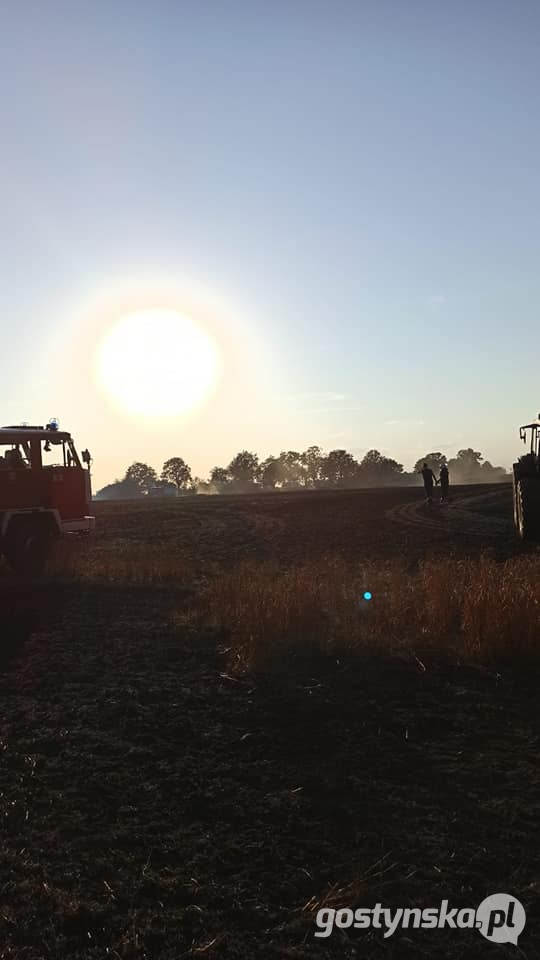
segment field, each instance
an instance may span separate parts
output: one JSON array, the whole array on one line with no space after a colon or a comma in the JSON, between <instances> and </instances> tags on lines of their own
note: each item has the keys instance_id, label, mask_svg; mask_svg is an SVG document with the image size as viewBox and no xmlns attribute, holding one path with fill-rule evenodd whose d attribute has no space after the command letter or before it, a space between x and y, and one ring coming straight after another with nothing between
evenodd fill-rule
<instances>
[{"instance_id":1,"label":"field","mask_svg":"<svg viewBox=\"0 0 540 960\"><path fill-rule=\"evenodd\" d=\"M304 958L537 957L540 946L540 711L538 693L540 551L517 544L511 529L511 490L506 486L456 488L451 505L424 506L420 489L188 498L184 500L96 504L96 537L82 549L60 549L45 580L26 586L1 569L2 612L0 754L0 960L55 960L59 958ZM452 907L476 907L485 896L501 891L516 895L528 913L519 946L490 944L476 930L400 930L386 940L382 930L336 930L329 939L314 939L316 911L322 906L436 907L446 898Z\"/></svg>"}]
</instances>

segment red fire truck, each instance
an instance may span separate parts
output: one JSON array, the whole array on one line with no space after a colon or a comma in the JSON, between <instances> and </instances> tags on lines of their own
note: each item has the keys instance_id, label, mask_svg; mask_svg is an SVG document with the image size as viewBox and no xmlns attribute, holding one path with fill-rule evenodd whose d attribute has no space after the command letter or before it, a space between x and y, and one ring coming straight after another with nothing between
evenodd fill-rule
<instances>
[{"instance_id":1,"label":"red fire truck","mask_svg":"<svg viewBox=\"0 0 540 960\"><path fill-rule=\"evenodd\" d=\"M88 450L83 451L80 459L70 434L60 430L57 421L53 420L46 426L15 426L0 428L0 549L16 573L33 576L40 574L44 569L53 539L66 534L88 534L94 529L95 518L89 514L91 499L90 455Z\"/></svg>"}]
</instances>

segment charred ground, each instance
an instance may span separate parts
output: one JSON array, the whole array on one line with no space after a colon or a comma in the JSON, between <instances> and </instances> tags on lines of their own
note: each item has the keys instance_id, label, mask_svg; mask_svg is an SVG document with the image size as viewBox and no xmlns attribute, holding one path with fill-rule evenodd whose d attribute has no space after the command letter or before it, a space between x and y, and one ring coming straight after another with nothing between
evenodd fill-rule
<instances>
[{"instance_id":1,"label":"charred ground","mask_svg":"<svg viewBox=\"0 0 540 960\"><path fill-rule=\"evenodd\" d=\"M225 637L193 624L188 614L205 581L248 557L285 563L329 554L403 559L413 568L425 557L492 551L501 560L520 551L511 534L509 489L460 488L451 509L418 507L418 489L212 498L147 504L99 504L97 537L84 559L84 576L77 571L28 587L2 576L3 627L0 684L3 706L0 728L0 958L48 958L313 957L387 958L514 956L515 947L495 948L473 931L404 931L385 941L380 931L313 939L316 905L437 906L443 898L458 906L476 906L488 893L515 893L527 907L528 925L519 943L526 956L536 956L540 942L538 919L540 779L538 752L540 729L536 674L508 667L498 670L435 659L431 662L369 657L348 662L317 663L289 678L231 674ZM152 583L137 576L143 560L161 571Z\"/></svg>"}]
</instances>

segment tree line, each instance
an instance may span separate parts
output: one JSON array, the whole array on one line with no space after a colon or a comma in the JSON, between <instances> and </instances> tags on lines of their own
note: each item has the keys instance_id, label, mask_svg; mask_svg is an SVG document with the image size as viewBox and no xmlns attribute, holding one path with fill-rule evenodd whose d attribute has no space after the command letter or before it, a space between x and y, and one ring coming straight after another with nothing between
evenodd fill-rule
<instances>
[{"instance_id":1,"label":"tree line","mask_svg":"<svg viewBox=\"0 0 540 960\"><path fill-rule=\"evenodd\" d=\"M372 449L359 461L343 448L324 453L319 446L312 446L303 452L285 451L260 461L257 454L244 450L239 452L227 466L217 466L212 469L208 479L203 479L192 475L191 467L180 457L173 457L165 462L159 475L154 468L143 462L138 461L129 466L124 476L98 491L96 499L127 499L145 496L156 496L198 494L247 493L259 490L270 491L308 489L374 487L421 483L419 473L426 462L437 475L444 463L448 467L452 483L497 482L509 478L506 470L485 460L480 452L469 448L458 451L455 457L448 459L440 452L428 453L417 461L411 472L407 472L402 464Z\"/></svg>"}]
</instances>

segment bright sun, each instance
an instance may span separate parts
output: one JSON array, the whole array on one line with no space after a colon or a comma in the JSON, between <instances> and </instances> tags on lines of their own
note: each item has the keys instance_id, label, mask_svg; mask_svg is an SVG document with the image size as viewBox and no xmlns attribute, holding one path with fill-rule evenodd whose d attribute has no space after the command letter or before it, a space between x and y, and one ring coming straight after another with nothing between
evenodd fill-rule
<instances>
[{"instance_id":1,"label":"bright sun","mask_svg":"<svg viewBox=\"0 0 540 960\"><path fill-rule=\"evenodd\" d=\"M101 384L113 401L132 414L157 417L178 415L189 412L202 404L217 383L219 356L216 344L192 319L173 310L156 309L137 312L125 316L116 323L101 343L98 356L98 375Z\"/></svg>"}]
</instances>

